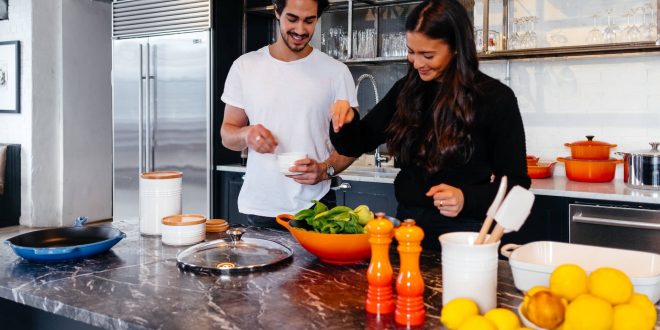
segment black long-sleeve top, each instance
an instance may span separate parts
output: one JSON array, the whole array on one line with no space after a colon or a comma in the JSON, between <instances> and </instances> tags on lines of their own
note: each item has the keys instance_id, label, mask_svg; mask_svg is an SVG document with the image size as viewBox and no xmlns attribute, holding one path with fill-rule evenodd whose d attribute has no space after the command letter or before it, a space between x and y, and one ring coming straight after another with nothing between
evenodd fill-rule
<instances>
[{"instance_id":1,"label":"black long-sleeve top","mask_svg":"<svg viewBox=\"0 0 660 330\"><path fill-rule=\"evenodd\" d=\"M464 207L457 218L483 219L497 191L502 176L507 175L509 189L517 184L529 189L531 181L527 174L526 160L525 137L522 120L515 95L511 89L497 80L479 72L475 78L476 88L482 92L474 98L475 120L471 134L474 148L471 158L466 163L445 167L437 173L427 174L424 169L416 165L404 164L394 182L396 197L399 203L409 207L434 207L432 198L424 195L431 187L443 183L462 189L464 197ZM351 123L344 125L338 134L330 129L331 141L339 153L348 156L356 157L373 150L387 140L385 130L395 114L397 101L406 77L396 83L382 100L361 120L357 115ZM430 105L435 93L426 93L426 104ZM495 175L495 181L491 183L491 175Z\"/></svg>"}]
</instances>

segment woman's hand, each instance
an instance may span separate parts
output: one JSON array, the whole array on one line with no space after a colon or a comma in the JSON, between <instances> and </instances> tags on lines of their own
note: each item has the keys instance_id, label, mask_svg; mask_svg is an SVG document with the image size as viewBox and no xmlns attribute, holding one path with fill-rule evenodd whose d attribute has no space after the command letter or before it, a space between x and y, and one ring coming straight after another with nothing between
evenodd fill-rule
<instances>
[{"instance_id":1,"label":"woman's hand","mask_svg":"<svg viewBox=\"0 0 660 330\"><path fill-rule=\"evenodd\" d=\"M324 180L326 175L326 168L320 163L313 159L309 158L305 158L294 162L294 166L289 167L289 171L294 172L298 172L302 174L286 175L298 183L303 184L307 184L312 185Z\"/></svg>"},{"instance_id":2,"label":"woman's hand","mask_svg":"<svg viewBox=\"0 0 660 330\"><path fill-rule=\"evenodd\" d=\"M462 190L446 184L440 184L430 188L426 195L433 198L433 202L442 215L449 217L455 217L462 211L464 204L464 196Z\"/></svg>"},{"instance_id":3,"label":"woman's hand","mask_svg":"<svg viewBox=\"0 0 660 330\"><path fill-rule=\"evenodd\" d=\"M249 126L245 138L246 143L249 148L254 150L260 153L273 153L278 144L277 141L270 131L260 124L256 124L258 125Z\"/></svg>"},{"instance_id":4,"label":"woman's hand","mask_svg":"<svg viewBox=\"0 0 660 330\"><path fill-rule=\"evenodd\" d=\"M343 125L351 122L354 117L354 113L352 108L347 100L336 100L331 109L331 116L333 127L335 133L339 132L339 131Z\"/></svg>"}]
</instances>

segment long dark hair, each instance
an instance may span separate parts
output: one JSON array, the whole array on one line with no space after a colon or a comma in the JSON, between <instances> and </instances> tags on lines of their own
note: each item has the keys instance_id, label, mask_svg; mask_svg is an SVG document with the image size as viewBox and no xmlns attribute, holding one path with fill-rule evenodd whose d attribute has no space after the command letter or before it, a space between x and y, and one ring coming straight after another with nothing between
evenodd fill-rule
<instances>
[{"instance_id":1,"label":"long dark hair","mask_svg":"<svg viewBox=\"0 0 660 330\"><path fill-rule=\"evenodd\" d=\"M389 151L400 165L416 165L422 167L429 173L435 173L450 164L460 164L468 161L473 151L470 131L473 126L475 114L473 105L476 92L474 84L475 77L478 71L478 62L474 40L472 24L464 7L455 0L426 0L413 9L406 21L406 31L421 33L432 39L440 39L446 42L455 55L436 81L424 82L411 63L397 103L397 110L386 132Z\"/></svg>"}]
</instances>

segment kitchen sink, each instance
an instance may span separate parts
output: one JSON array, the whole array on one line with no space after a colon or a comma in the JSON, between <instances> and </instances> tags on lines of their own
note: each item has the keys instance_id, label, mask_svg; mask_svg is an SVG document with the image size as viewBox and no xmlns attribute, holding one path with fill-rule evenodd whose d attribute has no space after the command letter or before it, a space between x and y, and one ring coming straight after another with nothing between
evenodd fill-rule
<instances>
[{"instance_id":1,"label":"kitchen sink","mask_svg":"<svg viewBox=\"0 0 660 330\"><path fill-rule=\"evenodd\" d=\"M353 175L374 175L392 177L396 176L400 170L399 168L390 167L388 166L384 167L366 166L350 166L340 174Z\"/></svg>"}]
</instances>

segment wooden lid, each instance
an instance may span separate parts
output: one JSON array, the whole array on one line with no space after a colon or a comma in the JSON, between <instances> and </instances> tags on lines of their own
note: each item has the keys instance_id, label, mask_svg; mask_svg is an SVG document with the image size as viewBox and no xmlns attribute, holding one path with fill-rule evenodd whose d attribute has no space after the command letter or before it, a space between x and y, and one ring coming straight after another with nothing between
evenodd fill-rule
<instances>
[{"instance_id":1,"label":"wooden lid","mask_svg":"<svg viewBox=\"0 0 660 330\"><path fill-rule=\"evenodd\" d=\"M178 171L159 171L155 172L146 172L141 174L141 177L145 179L165 179L182 178L183 174L182 172Z\"/></svg>"},{"instance_id":2,"label":"wooden lid","mask_svg":"<svg viewBox=\"0 0 660 330\"><path fill-rule=\"evenodd\" d=\"M208 219L206 223L208 227L208 225L214 226L212 225L223 225L227 224L227 221L223 219Z\"/></svg>"},{"instance_id":3,"label":"wooden lid","mask_svg":"<svg viewBox=\"0 0 660 330\"><path fill-rule=\"evenodd\" d=\"M209 232L222 232L226 231L229 227L229 225L226 220L222 219L208 219L206 222L206 231Z\"/></svg>"},{"instance_id":4,"label":"wooden lid","mask_svg":"<svg viewBox=\"0 0 660 330\"><path fill-rule=\"evenodd\" d=\"M206 216L199 214L182 214L178 215L175 215L164 217L161 222L166 225L175 226L185 226L201 224L206 221Z\"/></svg>"}]
</instances>

